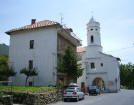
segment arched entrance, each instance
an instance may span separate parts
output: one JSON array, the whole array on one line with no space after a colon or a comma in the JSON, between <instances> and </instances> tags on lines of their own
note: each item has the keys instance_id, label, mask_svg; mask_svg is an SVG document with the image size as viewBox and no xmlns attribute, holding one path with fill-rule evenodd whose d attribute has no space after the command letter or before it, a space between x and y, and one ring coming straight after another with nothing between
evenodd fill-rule
<instances>
[{"instance_id":1,"label":"arched entrance","mask_svg":"<svg viewBox=\"0 0 134 105\"><path fill-rule=\"evenodd\" d=\"M100 90L105 90L105 85L103 79L98 77L99 78L95 78L92 83L93 86L97 86Z\"/></svg>"}]
</instances>

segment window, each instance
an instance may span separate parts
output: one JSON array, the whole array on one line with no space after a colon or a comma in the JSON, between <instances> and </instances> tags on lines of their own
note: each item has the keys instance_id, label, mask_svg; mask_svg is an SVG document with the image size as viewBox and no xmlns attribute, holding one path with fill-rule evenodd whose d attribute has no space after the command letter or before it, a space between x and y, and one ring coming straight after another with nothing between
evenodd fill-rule
<instances>
[{"instance_id":1,"label":"window","mask_svg":"<svg viewBox=\"0 0 134 105\"><path fill-rule=\"evenodd\" d=\"M34 40L30 40L30 49L33 49L34 47Z\"/></svg>"},{"instance_id":2,"label":"window","mask_svg":"<svg viewBox=\"0 0 134 105\"><path fill-rule=\"evenodd\" d=\"M94 37L92 35L91 37L91 43L95 42L94 41Z\"/></svg>"},{"instance_id":3,"label":"window","mask_svg":"<svg viewBox=\"0 0 134 105\"><path fill-rule=\"evenodd\" d=\"M29 86L33 86L33 82L31 81L29 81Z\"/></svg>"},{"instance_id":4,"label":"window","mask_svg":"<svg viewBox=\"0 0 134 105\"><path fill-rule=\"evenodd\" d=\"M33 60L29 60L29 69L33 69Z\"/></svg>"},{"instance_id":5,"label":"window","mask_svg":"<svg viewBox=\"0 0 134 105\"><path fill-rule=\"evenodd\" d=\"M92 31L93 31L93 29L89 29Z\"/></svg>"},{"instance_id":6,"label":"window","mask_svg":"<svg viewBox=\"0 0 134 105\"><path fill-rule=\"evenodd\" d=\"M97 28L96 31L98 30Z\"/></svg>"},{"instance_id":7,"label":"window","mask_svg":"<svg viewBox=\"0 0 134 105\"><path fill-rule=\"evenodd\" d=\"M96 68L95 67L95 64L92 62L91 64L90 62L91 68L92 69Z\"/></svg>"},{"instance_id":8,"label":"window","mask_svg":"<svg viewBox=\"0 0 134 105\"><path fill-rule=\"evenodd\" d=\"M102 66L100 67L103 67L103 63L99 64Z\"/></svg>"}]
</instances>

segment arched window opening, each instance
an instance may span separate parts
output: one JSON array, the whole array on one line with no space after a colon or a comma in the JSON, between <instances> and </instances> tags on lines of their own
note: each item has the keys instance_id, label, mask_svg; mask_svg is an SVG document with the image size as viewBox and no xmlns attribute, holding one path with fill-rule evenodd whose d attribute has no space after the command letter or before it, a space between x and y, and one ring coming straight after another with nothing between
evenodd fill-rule
<instances>
[{"instance_id":1,"label":"arched window opening","mask_svg":"<svg viewBox=\"0 0 134 105\"><path fill-rule=\"evenodd\" d=\"M103 67L103 63L101 63L101 67Z\"/></svg>"},{"instance_id":2,"label":"arched window opening","mask_svg":"<svg viewBox=\"0 0 134 105\"><path fill-rule=\"evenodd\" d=\"M92 35L91 37L91 43L95 42L94 41L94 37Z\"/></svg>"}]
</instances>

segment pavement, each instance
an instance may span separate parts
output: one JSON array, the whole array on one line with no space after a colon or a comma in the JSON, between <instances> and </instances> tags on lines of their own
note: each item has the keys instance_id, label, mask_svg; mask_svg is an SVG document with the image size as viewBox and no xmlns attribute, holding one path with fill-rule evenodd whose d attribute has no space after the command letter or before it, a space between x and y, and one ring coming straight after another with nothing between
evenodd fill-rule
<instances>
[{"instance_id":1,"label":"pavement","mask_svg":"<svg viewBox=\"0 0 134 105\"><path fill-rule=\"evenodd\" d=\"M100 95L94 96L90 96L86 95L84 100L81 100L77 102L58 102L54 104L49 104L52 105L134 105L134 90L121 90L120 92L116 93L105 93Z\"/></svg>"}]
</instances>

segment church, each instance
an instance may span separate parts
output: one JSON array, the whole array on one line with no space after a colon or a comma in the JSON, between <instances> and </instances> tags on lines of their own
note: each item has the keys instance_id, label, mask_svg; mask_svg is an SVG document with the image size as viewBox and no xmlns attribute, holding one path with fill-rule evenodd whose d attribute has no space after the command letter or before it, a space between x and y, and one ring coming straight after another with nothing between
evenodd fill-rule
<instances>
[{"instance_id":1,"label":"church","mask_svg":"<svg viewBox=\"0 0 134 105\"><path fill-rule=\"evenodd\" d=\"M108 92L118 92L120 89L120 73L119 64L120 58L114 57L114 56L103 53L101 43L100 27L100 23L98 22L92 17L88 23L87 26L87 46L85 47L81 47L77 48L77 51L79 59L79 63L81 63L84 70L83 75L79 78L78 78L77 82L80 87L83 88L83 86L87 89L88 87L93 86L97 86L101 91Z\"/></svg>"}]
</instances>

